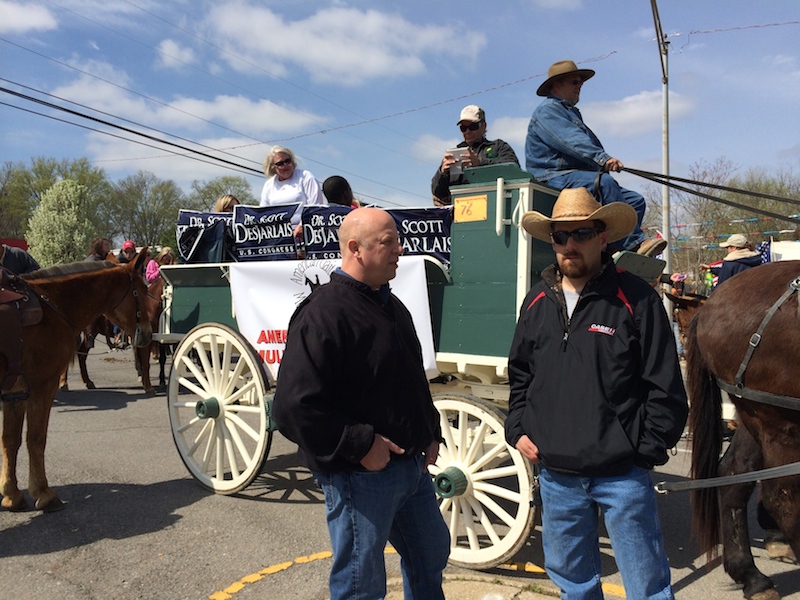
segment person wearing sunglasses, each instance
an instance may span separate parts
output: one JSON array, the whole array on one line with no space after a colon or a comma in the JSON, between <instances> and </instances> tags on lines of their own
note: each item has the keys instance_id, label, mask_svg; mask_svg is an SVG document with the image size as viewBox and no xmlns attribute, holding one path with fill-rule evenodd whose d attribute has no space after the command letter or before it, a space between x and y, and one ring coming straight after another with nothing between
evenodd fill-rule
<instances>
[{"instance_id":1,"label":"person wearing sunglasses","mask_svg":"<svg viewBox=\"0 0 800 600\"><path fill-rule=\"evenodd\" d=\"M637 214L637 222L631 233L611 246L612 250L629 250L652 256L659 254L666 248L666 239L647 240L641 226L646 206L645 198L637 192L620 187L609 172L619 172L624 166L620 160L611 156L594 133L584 122L577 105L583 84L595 75L595 70L578 68L572 60L555 62L548 70L548 78L538 87L536 94L546 98L533 112L528 129L525 148L526 168L537 181L558 189L585 187L603 203L625 202L634 208ZM598 176L600 190L594 190Z\"/></svg>"},{"instance_id":2,"label":"person wearing sunglasses","mask_svg":"<svg viewBox=\"0 0 800 600\"><path fill-rule=\"evenodd\" d=\"M486 135L487 128L484 110L476 105L469 105L462 110L457 124L463 136L464 141L458 144L457 148L468 148L469 154L464 166L471 167L503 163L513 163L519 166L519 161L512 147L502 139L487 140ZM469 182L461 170L450 169L459 161L452 153L448 152L444 156L440 165L433 177L431 186L434 205L443 206L453 204L449 187Z\"/></svg>"},{"instance_id":3,"label":"person wearing sunglasses","mask_svg":"<svg viewBox=\"0 0 800 600\"><path fill-rule=\"evenodd\" d=\"M263 171L268 178L262 190L260 206L268 206L299 203L300 205L291 218L295 238L302 238L301 213L302 207L308 205L327 205L318 180L308 171L298 168L295 155L290 149L282 146L273 146L267 154L263 163Z\"/></svg>"},{"instance_id":4,"label":"person wearing sunglasses","mask_svg":"<svg viewBox=\"0 0 800 600\"><path fill-rule=\"evenodd\" d=\"M607 251L608 244L626 237L635 227L638 215L628 203L599 204L585 187L561 190L550 217L533 210L522 215L522 226L532 237L552 245L557 261L543 271L523 302L507 362L510 391L508 418L505 423L506 441L539 467L539 482L542 501L542 539L547 573L568 598L603 598L598 530L602 513L628 599L674 598L651 474L653 467L668 462L668 451L679 441L689 410L671 326L658 293L645 280L617 268Z\"/></svg>"}]
</instances>

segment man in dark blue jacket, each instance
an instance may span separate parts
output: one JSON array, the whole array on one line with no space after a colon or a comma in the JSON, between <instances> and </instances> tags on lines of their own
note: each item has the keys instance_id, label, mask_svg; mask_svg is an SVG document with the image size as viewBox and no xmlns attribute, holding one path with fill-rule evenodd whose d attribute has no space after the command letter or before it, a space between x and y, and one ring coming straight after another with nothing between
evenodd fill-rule
<instances>
[{"instance_id":1,"label":"man in dark blue jacket","mask_svg":"<svg viewBox=\"0 0 800 600\"><path fill-rule=\"evenodd\" d=\"M358 208L348 213L339 230L342 266L331 275L331 282L316 289L296 310L290 323L272 412L282 434L299 445L305 460L325 494L328 526L334 555L330 579L331 599L384 598L386 591L384 548L388 540L401 556L405 598L443 600L442 573L449 555L449 532L440 513L427 467L436 462L441 434L438 412L434 408L422 360L422 353L409 311L390 291L387 283L394 278L402 248L393 218L382 209Z\"/></svg>"},{"instance_id":2,"label":"man in dark blue jacket","mask_svg":"<svg viewBox=\"0 0 800 600\"><path fill-rule=\"evenodd\" d=\"M661 253L667 245L665 240L646 240L641 225L646 206L645 198L637 192L620 187L610 173L620 171L624 164L607 152L597 136L585 123L577 106L583 84L596 74L592 69L579 69L572 60L555 62L548 70L548 77L537 90L537 94L546 98L534 111L529 124L525 148L526 168L536 180L558 189L584 187L591 191L606 204L613 202L625 202L636 210L638 218L633 230L620 241L611 242L614 248L635 251L651 256ZM598 181L600 190L593 189Z\"/></svg>"},{"instance_id":3,"label":"man in dark blue jacket","mask_svg":"<svg viewBox=\"0 0 800 600\"><path fill-rule=\"evenodd\" d=\"M563 189L554 205L552 218L533 211L523 215L522 226L535 238L552 243L558 262L542 272L542 281L533 287L523 303L509 357L510 402L506 430L506 441L539 466L542 502L542 534L546 569L551 579L570 600L602 598L598 530L601 511L629 599L672 599L669 568L659 523L650 469L667 461L667 450L677 443L685 425L688 406L671 328L658 295L643 279L617 269L604 251L608 243L622 238L632 231L638 216L628 204L618 202L601 206L585 188Z\"/></svg>"}]
</instances>

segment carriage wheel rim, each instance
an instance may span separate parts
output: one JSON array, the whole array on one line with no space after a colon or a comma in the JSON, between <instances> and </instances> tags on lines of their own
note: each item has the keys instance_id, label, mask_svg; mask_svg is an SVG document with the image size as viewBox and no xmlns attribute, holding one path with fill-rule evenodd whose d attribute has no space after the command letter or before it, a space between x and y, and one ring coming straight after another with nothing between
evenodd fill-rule
<instances>
[{"instance_id":1,"label":"carriage wheel rim","mask_svg":"<svg viewBox=\"0 0 800 600\"><path fill-rule=\"evenodd\" d=\"M444 443L440 448L439 459L430 469L434 478L443 473L453 473L453 467L461 472L467 480L467 489L459 496L439 497L439 506L450 531L451 541L450 563L471 568L491 568L513 557L526 543L533 525L534 509L532 505L532 469L530 463L517 450L505 444L504 429L505 415L496 406L467 394L434 394L434 403L440 414Z\"/></svg>"},{"instance_id":2,"label":"carriage wheel rim","mask_svg":"<svg viewBox=\"0 0 800 600\"><path fill-rule=\"evenodd\" d=\"M268 430L268 420L265 400L268 383L259 358L248 342L235 330L220 324L204 324L188 332L174 353L168 391L169 416L175 445L182 460L192 476L203 486L217 493L230 494L243 490L260 472L271 444L272 432Z\"/></svg>"}]
</instances>

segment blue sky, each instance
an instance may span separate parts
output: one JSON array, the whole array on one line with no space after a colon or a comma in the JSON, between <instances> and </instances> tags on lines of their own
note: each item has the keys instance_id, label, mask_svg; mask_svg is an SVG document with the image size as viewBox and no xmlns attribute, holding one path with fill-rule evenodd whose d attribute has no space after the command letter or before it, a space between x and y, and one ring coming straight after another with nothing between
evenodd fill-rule
<instances>
[{"instance_id":1,"label":"blue sky","mask_svg":"<svg viewBox=\"0 0 800 600\"><path fill-rule=\"evenodd\" d=\"M430 179L444 151L462 138L455 124L462 107L475 102L486 110L489 137L509 141L524 164L524 139L530 114L541 100L535 94L551 63L568 58L598 73L584 86L579 107L610 153L632 168L661 171L662 83L650 3L645 0L580 0L340 1L70 0L18 2L0 1L0 86L39 97L24 85L221 151L219 157L258 170L268 147L276 143L288 146L320 181L335 173L347 177L358 197L387 206L429 206ZM685 176L691 163L725 157L741 168L800 169L800 4L795 0L660 0L659 9L664 32L669 35L671 172ZM238 173L1 105L0 110L0 161L28 162L33 157L75 158L85 156L115 180L145 169L188 190L190 183ZM0 102L105 130L109 129L2 93ZM264 177L255 173L246 176L258 198ZM645 181L623 174L622 183L641 190Z\"/></svg>"}]
</instances>

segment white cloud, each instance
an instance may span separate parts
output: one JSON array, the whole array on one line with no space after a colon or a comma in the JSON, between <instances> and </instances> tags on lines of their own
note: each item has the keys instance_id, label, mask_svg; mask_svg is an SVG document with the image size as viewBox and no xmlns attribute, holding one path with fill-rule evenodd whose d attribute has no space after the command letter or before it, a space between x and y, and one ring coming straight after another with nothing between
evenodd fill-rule
<instances>
[{"instance_id":1,"label":"white cloud","mask_svg":"<svg viewBox=\"0 0 800 600\"><path fill-rule=\"evenodd\" d=\"M57 21L46 7L33 5L28 3L22 4L0 0L0 14L2 18L0 22L0 33L25 33L33 31L45 31L57 29L58 25Z\"/></svg>"},{"instance_id":2,"label":"white cloud","mask_svg":"<svg viewBox=\"0 0 800 600\"><path fill-rule=\"evenodd\" d=\"M580 9L583 7L583 0L533 0L533 4L543 9L549 10L553 9L558 10L563 10L572 11Z\"/></svg>"},{"instance_id":3,"label":"white cloud","mask_svg":"<svg viewBox=\"0 0 800 600\"><path fill-rule=\"evenodd\" d=\"M587 124L602 140L604 133L622 138L633 137L661 129L662 123L662 91L644 91L635 95L611 102L594 102L581 107L581 111ZM670 92L669 106L670 122L690 114L694 107L690 99L674 92Z\"/></svg>"},{"instance_id":4,"label":"white cloud","mask_svg":"<svg viewBox=\"0 0 800 600\"><path fill-rule=\"evenodd\" d=\"M191 48L180 46L175 40L167 39L159 43L158 48L158 65L164 68L173 69L179 69L195 63L195 53Z\"/></svg>"},{"instance_id":5,"label":"white cloud","mask_svg":"<svg viewBox=\"0 0 800 600\"><path fill-rule=\"evenodd\" d=\"M494 120L489 119L487 134L487 139L501 139L512 145L521 162L524 163L524 157L518 154L524 150L525 141L530 117L502 117Z\"/></svg>"},{"instance_id":6,"label":"white cloud","mask_svg":"<svg viewBox=\"0 0 800 600\"><path fill-rule=\"evenodd\" d=\"M214 37L224 41L226 50L245 59L249 65L227 54L220 57L237 70L250 71L254 65L262 65L264 72L283 77L291 70L299 68L307 71L314 80L354 86L375 79L391 79L418 75L426 71L426 57L441 56L442 49L446 49L448 63L469 65L486 44L486 35L453 27L412 23L399 14L339 7L325 8L305 19L290 21L266 8L241 2L233 2L213 8L207 18Z\"/></svg>"}]
</instances>

